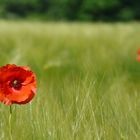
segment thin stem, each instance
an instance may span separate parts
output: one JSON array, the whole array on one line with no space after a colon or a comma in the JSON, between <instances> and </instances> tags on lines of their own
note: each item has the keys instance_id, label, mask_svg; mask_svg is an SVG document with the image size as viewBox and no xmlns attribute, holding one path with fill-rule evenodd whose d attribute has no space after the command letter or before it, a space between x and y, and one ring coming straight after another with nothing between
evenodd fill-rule
<instances>
[{"instance_id":1,"label":"thin stem","mask_svg":"<svg viewBox=\"0 0 140 140\"><path fill-rule=\"evenodd\" d=\"M12 106L10 104L10 114L12 114Z\"/></svg>"},{"instance_id":2,"label":"thin stem","mask_svg":"<svg viewBox=\"0 0 140 140\"><path fill-rule=\"evenodd\" d=\"M12 128L11 124L12 112L12 106L10 104L10 108L9 121L9 130L10 140L13 140L12 135Z\"/></svg>"}]
</instances>

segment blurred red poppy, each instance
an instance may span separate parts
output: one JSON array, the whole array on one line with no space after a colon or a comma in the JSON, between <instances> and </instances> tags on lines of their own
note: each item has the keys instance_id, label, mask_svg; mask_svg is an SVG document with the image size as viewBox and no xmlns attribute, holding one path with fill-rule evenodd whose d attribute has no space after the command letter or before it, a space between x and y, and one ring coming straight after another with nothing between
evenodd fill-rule
<instances>
[{"instance_id":1,"label":"blurred red poppy","mask_svg":"<svg viewBox=\"0 0 140 140\"><path fill-rule=\"evenodd\" d=\"M17 66L14 64L7 64L6 66L0 67L0 102L2 102L7 105L16 104L25 104L32 100L36 93L36 77L34 73L27 67L23 66Z\"/></svg>"},{"instance_id":2,"label":"blurred red poppy","mask_svg":"<svg viewBox=\"0 0 140 140\"><path fill-rule=\"evenodd\" d=\"M140 62L140 47L137 51L137 61Z\"/></svg>"},{"instance_id":3,"label":"blurred red poppy","mask_svg":"<svg viewBox=\"0 0 140 140\"><path fill-rule=\"evenodd\" d=\"M137 56L137 61L140 62L140 55Z\"/></svg>"},{"instance_id":4,"label":"blurred red poppy","mask_svg":"<svg viewBox=\"0 0 140 140\"><path fill-rule=\"evenodd\" d=\"M137 54L140 55L140 47L137 51Z\"/></svg>"}]
</instances>

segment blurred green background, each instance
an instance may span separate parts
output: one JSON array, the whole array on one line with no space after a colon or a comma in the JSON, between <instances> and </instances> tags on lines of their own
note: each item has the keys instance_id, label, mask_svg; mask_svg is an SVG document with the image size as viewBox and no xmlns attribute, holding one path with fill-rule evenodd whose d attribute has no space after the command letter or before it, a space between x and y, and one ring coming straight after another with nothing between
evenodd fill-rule
<instances>
[{"instance_id":1,"label":"blurred green background","mask_svg":"<svg viewBox=\"0 0 140 140\"><path fill-rule=\"evenodd\" d=\"M71 21L75 20L86 21L114 21L119 20L123 21L138 20L140 19L140 1L138 0L0 0L0 17L3 18L13 19L24 18L32 19L53 20L67 20Z\"/></svg>"},{"instance_id":2,"label":"blurred green background","mask_svg":"<svg viewBox=\"0 0 140 140\"><path fill-rule=\"evenodd\" d=\"M140 73L140 64L136 60L136 51L139 46L140 27L140 23L81 23L50 22L14 21L6 21L0 20L0 62L1 66L10 63L28 66L37 74L37 94L33 101L28 104L22 106L18 105L13 105L12 122L12 134L13 140L96 140L139 140L140 136ZM0 140L10 140L9 135L9 127L8 123L9 109L10 108L0 103Z\"/></svg>"},{"instance_id":3,"label":"blurred green background","mask_svg":"<svg viewBox=\"0 0 140 140\"><path fill-rule=\"evenodd\" d=\"M140 64L136 60L137 55L136 52L140 44L140 22L119 22L122 21L138 21L140 18L140 1L136 0L46 0L0 0L0 66L4 65L8 63L13 63L19 65L29 66L37 75L37 94L33 101L23 106L13 105L13 111L11 121L12 134L13 140L140 140ZM3 104L0 104L0 140L10 140L9 125L9 108ZM92 22L94 21L109 21L107 22Z\"/></svg>"}]
</instances>

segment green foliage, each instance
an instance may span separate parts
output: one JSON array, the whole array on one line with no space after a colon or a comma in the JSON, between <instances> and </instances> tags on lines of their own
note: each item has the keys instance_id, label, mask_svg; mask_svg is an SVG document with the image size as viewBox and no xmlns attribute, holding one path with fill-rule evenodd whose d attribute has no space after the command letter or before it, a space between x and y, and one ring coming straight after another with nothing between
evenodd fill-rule
<instances>
[{"instance_id":1,"label":"green foliage","mask_svg":"<svg viewBox=\"0 0 140 140\"><path fill-rule=\"evenodd\" d=\"M51 0L47 3L49 4L47 15L50 19L55 19L53 18L58 19L62 19L66 17L66 11L65 13L67 6L67 0L58 0L60 1L56 0Z\"/></svg>"},{"instance_id":2,"label":"green foliage","mask_svg":"<svg viewBox=\"0 0 140 140\"><path fill-rule=\"evenodd\" d=\"M127 20L140 19L140 12L139 7L140 3L138 0L134 1L130 0L1 0L0 3L0 17L10 18L19 17L25 18L28 17L43 17L44 19L59 20L110 20Z\"/></svg>"},{"instance_id":3,"label":"green foliage","mask_svg":"<svg viewBox=\"0 0 140 140\"><path fill-rule=\"evenodd\" d=\"M92 11L104 10L110 8L114 8L112 7L117 6L121 3L120 2L119 0L97 0L99 1L93 0L85 0L87 1L83 1L83 6L85 9L85 10L93 12Z\"/></svg>"},{"instance_id":4,"label":"green foliage","mask_svg":"<svg viewBox=\"0 0 140 140\"><path fill-rule=\"evenodd\" d=\"M113 16L114 12L117 12L115 11L114 10L114 9L119 7L121 3L119 0L96 0L98 1L94 0L87 0L83 1L81 8L80 18L81 17L83 17L82 15L87 15L85 16L84 16L85 18L90 17L91 20L98 19L103 19L105 16L111 19L112 18L113 20Z\"/></svg>"},{"instance_id":5,"label":"green foliage","mask_svg":"<svg viewBox=\"0 0 140 140\"><path fill-rule=\"evenodd\" d=\"M122 9L118 15L120 19L128 21L134 19L135 15L134 11L132 9L128 8L123 8L125 9Z\"/></svg>"},{"instance_id":6,"label":"green foliage","mask_svg":"<svg viewBox=\"0 0 140 140\"><path fill-rule=\"evenodd\" d=\"M38 11L42 8L39 2L41 0L29 0L31 1L27 0L17 0L19 1L15 0L7 0L9 1L4 1L2 2L5 10L6 15L10 18L12 15L13 15L17 16L16 15L20 17L20 16L23 17L27 16L27 15L32 13L35 12L40 12Z\"/></svg>"}]
</instances>

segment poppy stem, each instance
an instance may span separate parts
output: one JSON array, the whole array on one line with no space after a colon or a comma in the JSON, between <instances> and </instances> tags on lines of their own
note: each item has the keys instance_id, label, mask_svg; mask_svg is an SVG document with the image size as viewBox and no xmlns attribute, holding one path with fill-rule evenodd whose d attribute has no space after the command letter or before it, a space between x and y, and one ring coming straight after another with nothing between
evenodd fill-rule
<instances>
[{"instance_id":1,"label":"poppy stem","mask_svg":"<svg viewBox=\"0 0 140 140\"><path fill-rule=\"evenodd\" d=\"M12 106L10 104L10 114L12 114Z\"/></svg>"},{"instance_id":2,"label":"poppy stem","mask_svg":"<svg viewBox=\"0 0 140 140\"><path fill-rule=\"evenodd\" d=\"M11 123L12 111L12 106L10 104L10 108L9 121L9 130L10 140L13 140L12 135L12 128Z\"/></svg>"}]
</instances>

